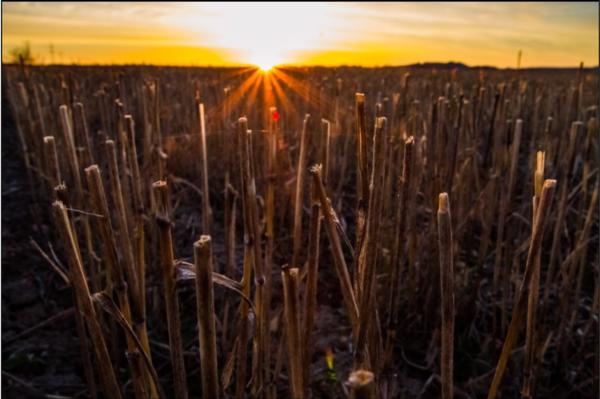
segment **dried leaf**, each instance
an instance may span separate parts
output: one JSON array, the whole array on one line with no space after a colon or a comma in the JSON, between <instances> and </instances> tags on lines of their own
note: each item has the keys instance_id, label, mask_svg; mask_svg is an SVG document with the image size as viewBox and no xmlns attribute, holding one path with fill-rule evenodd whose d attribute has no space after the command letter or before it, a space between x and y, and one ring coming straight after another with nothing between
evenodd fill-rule
<instances>
[{"instance_id":1,"label":"dried leaf","mask_svg":"<svg viewBox=\"0 0 600 399\"><path fill-rule=\"evenodd\" d=\"M253 313L256 313L253 303L242 291L242 284L220 273L213 272L212 275L213 283L226 288L236 293L244 300L248 303ZM176 281L178 285L194 281L196 273L194 265L188 262L180 260L176 260L175 264L176 272Z\"/></svg>"},{"instance_id":2,"label":"dried leaf","mask_svg":"<svg viewBox=\"0 0 600 399\"><path fill-rule=\"evenodd\" d=\"M222 373L221 380L222 389L225 390L228 388L231 382L232 375L235 368L236 358L235 353L236 355L239 344L239 336L235 340L233 347L229 355L225 365Z\"/></svg>"},{"instance_id":3,"label":"dried leaf","mask_svg":"<svg viewBox=\"0 0 600 399\"><path fill-rule=\"evenodd\" d=\"M111 297L104 292L99 292L92 295L92 298L95 303L99 304L101 308L115 320L133 340L146 365L151 375L158 392L160 398L164 399L165 395L159 383L158 377L150 359L149 356L144 349L139 339L126 319Z\"/></svg>"}]
</instances>

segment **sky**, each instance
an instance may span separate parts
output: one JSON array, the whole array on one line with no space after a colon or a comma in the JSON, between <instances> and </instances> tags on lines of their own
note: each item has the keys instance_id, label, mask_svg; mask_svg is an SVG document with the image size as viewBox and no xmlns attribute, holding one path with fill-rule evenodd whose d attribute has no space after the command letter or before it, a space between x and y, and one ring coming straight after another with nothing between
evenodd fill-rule
<instances>
[{"instance_id":1,"label":"sky","mask_svg":"<svg viewBox=\"0 0 600 399\"><path fill-rule=\"evenodd\" d=\"M29 41L36 60L41 63L197 65L257 65L265 67L282 64L325 65L358 65L367 66L400 65L424 62L463 62L469 65L490 65L500 67L516 67L518 50L522 50L522 67L554 66L559 67L575 67L582 61L589 66L598 65L599 41L598 3L256 3L66 3L2 2L2 60L9 63L11 50Z\"/></svg>"}]
</instances>

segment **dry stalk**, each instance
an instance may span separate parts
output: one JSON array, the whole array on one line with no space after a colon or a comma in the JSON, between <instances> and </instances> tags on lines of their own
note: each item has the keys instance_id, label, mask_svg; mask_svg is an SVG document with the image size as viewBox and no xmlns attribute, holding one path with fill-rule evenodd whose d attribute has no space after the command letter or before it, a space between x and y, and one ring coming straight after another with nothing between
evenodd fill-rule
<instances>
[{"instance_id":1,"label":"dry stalk","mask_svg":"<svg viewBox=\"0 0 600 399\"><path fill-rule=\"evenodd\" d=\"M65 105L60 105L59 110L64 142L66 146L69 169L71 179L70 183L74 189L75 196L74 205L78 208L82 208L84 197L78 160L72 122L73 121L70 109ZM93 245L93 240L88 217L83 217L83 224L87 256L90 260L89 265L89 269L91 276L92 284L92 288L99 289L98 275L93 260L95 259Z\"/></svg>"},{"instance_id":2,"label":"dry stalk","mask_svg":"<svg viewBox=\"0 0 600 399\"><path fill-rule=\"evenodd\" d=\"M284 267L281 273L283 282L284 302L284 309L286 324L286 332L290 378L291 398L298 399L304 398L302 362L302 347L300 329L299 279L299 269Z\"/></svg>"},{"instance_id":3,"label":"dry stalk","mask_svg":"<svg viewBox=\"0 0 600 399\"><path fill-rule=\"evenodd\" d=\"M214 311L214 300L212 275L213 271L212 260L212 246L211 237L207 235L202 235L198 241L194 243L194 255L196 270L196 285L197 313L199 329L200 355L202 382L202 390L204 398L219 398L219 394L216 335Z\"/></svg>"},{"instance_id":4,"label":"dry stalk","mask_svg":"<svg viewBox=\"0 0 600 399\"><path fill-rule=\"evenodd\" d=\"M57 201L53 203L54 216L66 250L70 266L70 280L74 291L80 306L80 310L84 316L96 356L100 379L102 383L105 396L117 399L122 397L112 364L93 303L83 269L82 260L69 217L66 208L62 202Z\"/></svg>"},{"instance_id":5,"label":"dry stalk","mask_svg":"<svg viewBox=\"0 0 600 399\"><path fill-rule=\"evenodd\" d=\"M78 199L82 198L81 180L73 132L72 119L69 109L66 105L61 105L59 109L60 113L60 118L62 126L63 138L66 146L67 154L67 158L71 180Z\"/></svg>"},{"instance_id":6,"label":"dry stalk","mask_svg":"<svg viewBox=\"0 0 600 399\"><path fill-rule=\"evenodd\" d=\"M488 394L488 399L495 399L512 349L516 342L522 321L526 313L529 290L533 276L535 258L538 253L540 248L554 193L556 184L556 180L545 180L540 199L532 232L532 236L526 263L525 267L525 271L519 291L516 298L511 320L502 350Z\"/></svg>"},{"instance_id":7,"label":"dry stalk","mask_svg":"<svg viewBox=\"0 0 600 399\"><path fill-rule=\"evenodd\" d=\"M355 109L356 131L356 144L357 166L357 189L359 200L363 202L366 209L369 196L369 192L367 170L367 147L366 127L365 104L365 95L362 93L355 93Z\"/></svg>"},{"instance_id":8,"label":"dry stalk","mask_svg":"<svg viewBox=\"0 0 600 399\"><path fill-rule=\"evenodd\" d=\"M157 181L152 184L154 199L156 206L156 221L159 231L160 252L163 271L164 289L164 296L166 311L170 350L175 392L176 399L187 399L188 395L187 390L185 367L183 355L183 351L180 332L181 326L179 312L179 304L178 295L175 282L175 273L174 256L172 243L171 224L169 217L170 209L170 204L167 181Z\"/></svg>"},{"instance_id":9,"label":"dry stalk","mask_svg":"<svg viewBox=\"0 0 600 399\"><path fill-rule=\"evenodd\" d=\"M268 325L265 326L264 347L265 354L264 361L266 383L270 388L272 381L271 370L271 342L270 329L268 326L270 319L270 314L272 291L272 273L275 235L275 204L277 173L277 151L278 121L271 116L269 124L269 133L267 145L267 167L268 179L266 205L266 227L265 234L267 242L266 246L264 267L265 271L264 298L264 309L263 307L264 319ZM276 107L271 107L270 110L271 115L275 115L277 111Z\"/></svg>"},{"instance_id":10,"label":"dry stalk","mask_svg":"<svg viewBox=\"0 0 600 399\"><path fill-rule=\"evenodd\" d=\"M143 195L143 186L142 177L139 168L134 123L133 118L129 115L125 115L125 122L129 144L127 153L129 169L131 173L135 227L135 252L136 269L139 286L139 308L140 314L134 314L134 327L146 352L150 355L149 341L146 326L146 269L145 246L144 206ZM147 379L151 378L148 374ZM153 394L157 394L154 390Z\"/></svg>"},{"instance_id":11,"label":"dry stalk","mask_svg":"<svg viewBox=\"0 0 600 399\"><path fill-rule=\"evenodd\" d=\"M308 123L310 115L306 114L304 118L302 131L300 138L300 151L298 161L298 165L296 173L296 183L294 209L293 247L292 260L292 267L296 268L300 266L299 262L301 241L302 239L302 216L303 202L304 182L306 158L306 151L307 141L306 136Z\"/></svg>"},{"instance_id":12,"label":"dry stalk","mask_svg":"<svg viewBox=\"0 0 600 399\"><path fill-rule=\"evenodd\" d=\"M44 142L44 152L46 164L46 168L51 188L61 184L61 176L56 147L54 136L45 136L43 140Z\"/></svg>"},{"instance_id":13,"label":"dry stalk","mask_svg":"<svg viewBox=\"0 0 600 399\"><path fill-rule=\"evenodd\" d=\"M100 237L102 242L103 255L112 280L110 283L116 291L121 311L126 319L127 323L131 324L132 317L127 287L121 266L118 261L116 246L116 242L112 233L112 229L108 205L99 169L97 165L90 165L85 171L88 187L90 194L93 211L102 217L96 218L100 233ZM147 396L145 387L154 386L148 373L146 376L140 358L135 356L137 349L134 341L129 337L127 337L127 347L131 357L132 380L136 397L143 398Z\"/></svg>"},{"instance_id":14,"label":"dry stalk","mask_svg":"<svg viewBox=\"0 0 600 399\"><path fill-rule=\"evenodd\" d=\"M559 170L559 178L561 182L560 195L558 205L558 213L554 228L553 238L550 253L550 258L546 276L543 303L547 303L550 290L554 283L554 275L556 267L559 261L559 257L561 242L567 209L568 201L568 193L572 178L572 167L575 159L578 136L582 126L582 122L577 121L572 123L570 131L570 138L566 156L561 163ZM557 152L560 152L560 147L558 147Z\"/></svg>"},{"instance_id":15,"label":"dry stalk","mask_svg":"<svg viewBox=\"0 0 600 399\"><path fill-rule=\"evenodd\" d=\"M441 357L442 399L449 399L453 398L453 365L454 343L454 273L452 227L451 220L449 199L447 193L441 193L439 196L439 205L437 214L438 222L438 237L440 272L441 308Z\"/></svg>"},{"instance_id":16,"label":"dry stalk","mask_svg":"<svg viewBox=\"0 0 600 399\"><path fill-rule=\"evenodd\" d=\"M361 289L364 261L361 265L360 258L362 251L362 247L365 239L369 196L369 191L367 149L365 106L365 96L361 93L355 93L356 138L357 182L357 196L358 200L357 205L356 230L355 259L357 262L355 277L355 288L359 299Z\"/></svg>"},{"instance_id":17,"label":"dry stalk","mask_svg":"<svg viewBox=\"0 0 600 399\"><path fill-rule=\"evenodd\" d=\"M139 291L137 294L139 298L139 309L140 313L134 316L136 320L134 320L136 331L140 335L140 339L145 348L149 353L149 346L147 333L145 325L146 313L146 299L145 278L146 272L145 249L144 210L143 192L142 188L143 184L138 162L137 149L135 135L135 130L133 118L129 115L125 115L125 121L128 139L129 143L127 155L129 169L131 174L135 228L135 269L139 286Z\"/></svg>"},{"instance_id":18,"label":"dry stalk","mask_svg":"<svg viewBox=\"0 0 600 399\"><path fill-rule=\"evenodd\" d=\"M203 185L203 213L202 217L204 234L210 234L210 222L212 213L210 203L210 198L208 174L208 159L206 139L205 114L204 109L204 103L198 103L197 106L198 106L201 140L202 173Z\"/></svg>"},{"instance_id":19,"label":"dry stalk","mask_svg":"<svg viewBox=\"0 0 600 399\"><path fill-rule=\"evenodd\" d=\"M534 264L534 270L531 283L528 300L525 350L524 363L524 376L522 394L523 399L531 398L533 388L534 374L534 366L536 347L537 346L535 324L536 326L536 317L539 289L539 285L541 262L541 246L539 247ZM545 154L543 151L538 151L536 157L536 169L534 175L534 196L532 202L532 226L535 222L535 218L541 195L544 178Z\"/></svg>"},{"instance_id":20,"label":"dry stalk","mask_svg":"<svg viewBox=\"0 0 600 399\"><path fill-rule=\"evenodd\" d=\"M113 202L116 208L116 214L117 228L119 235L120 246L128 289L132 306L133 312L138 318L142 313L142 306L140 302L141 297L138 276L138 270L134 259L133 252L127 221L127 212L123 195L121 182L117 158L115 142L110 139L105 142L107 161L108 159L109 178Z\"/></svg>"},{"instance_id":21,"label":"dry stalk","mask_svg":"<svg viewBox=\"0 0 600 399\"><path fill-rule=\"evenodd\" d=\"M245 235L245 240L252 250L252 257L254 268L254 280L256 287L255 294L257 329L254 346L255 354L253 361L253 393L257 393L264 384L264 348L266 329L264 298L264 285L263 260L260 236L260 227L258 217L258 210L255 180L252 167L253 163L250 144L251 133L247 128L247 118L240 118L238 122L240 150L240 168L243 184L243 200Z\"/></svg>"},{"instance_id":22,"label":"dry stalk","mask_svg":"<svg viewBox=\"0 0 600 399\"><path fill-rule=\"evenodd\" d=\"M237 332L239 338L239 342L237 358L236 379L236 386L235 399L241 399L245 398L246 386L247 362L247 346L249 331L249 323L248 319L249 313L249 304L245 301L241 301L239 313L239 326ZM250 297L252 266L252 250L247 244L244 246L243 275L241 284L244 295ZM244 234L247 238L247 233Z\"/></svg>"},{"instance_id":23,"label":"dry stalk","mask_svg":"<svg viewBox=\"0 0 600 399\"><path fill-rule=\"evenodd\" d=\"M359 313L357 304L350 277L344 257L340 240L336 227L339 223L336 215L326 194L321 175L322 171L321 165L314 165L310 170L313 177L319 199L321 204L321 208L325 218L325 225L336 270L337 275L341 285L344 302L347 309L349 318L354 332L358 332Z\"/></svg>"},{"instance_id":24,"label":"dry stalk","mask_svg":"<svg viewBox=\"0 0 600 399\"><path fill-rule=\"evenodd\" d=\"M86 325L81 308L82 306L76 292L73 290L72 294L75 310L75 316L76 328L82 359L83 371L90 395L95 399L97 396L97 390L96 381L94 377L94 372L90 350L90 344L86 331ZM57 201L61 201L66 206L68 206L68 198L66 186L59 185L54 188L54 196ZM66 273L61 275L68 285L72 285L69 277L72 271L67 269ZM76 247L79 248L77 241L77 237L74 235ZM55 271L62 273L62 270L56 266ZM60 240L60 226L57 226L58 234Z\"/></svg>"},{"instance_id":25,"label":"dry stalk","mask_svg":"<svg viewBox=\"0 0 600 399\"><path fill-rule=\"evenodd\" d=\"M303 371L304 393L308 396L308 389L310 382L310 368L313 344L312 337L317 301L318 271L319 264L321 216L321 206L316 195L316 190L314 181L313 180L312 200L310 224L308 250L308 266L304 306L303 335L302 348L304 349L303 358Z\"/></svg>"},{"instance_id":26,"label":"dry stalk","mask_svg":"<svg viewBox=\"0 0 600 399\"><path fill-rule=\"evenodd\" d=\"M249 241L252 246L253 252L255 257L254 262L255 282L257 286L262 286L264 282L264 277L262 267L262 258L260 240L260 227L258 221L258 213L255 181L251 165L252 165L250 142L251 133L247 128L247 118L240 118L239 123L240 128L239 133L241 157L240 158L243 181L245 202L244 206L247 211L244 217L244 224L248 226Z\"/></svg>"},{"instance_id":27,"label":"dry stalk","mask_svg":"<svg viewBox=\"0 0 600 399\"><path fill-rule=\"evenodd\" d=\"M355 360L358 365L370 369L376 365L368 365L366 348L368 344L373 345L379 344L374 342L368 342L370 328L378 328L370 324L376 311L376 289L375 278L377 258L377 249L379 237L379 229L383 196L383 191L386 139L386 126L387 118L379 117L376 121L373 143L373 165L370 186L370 194L366 231L358 262L359 270L363 270L360 282L361 288L359 298L360 304L359 315L366 315L360 318Z\"/></svg>"}]
</instances>

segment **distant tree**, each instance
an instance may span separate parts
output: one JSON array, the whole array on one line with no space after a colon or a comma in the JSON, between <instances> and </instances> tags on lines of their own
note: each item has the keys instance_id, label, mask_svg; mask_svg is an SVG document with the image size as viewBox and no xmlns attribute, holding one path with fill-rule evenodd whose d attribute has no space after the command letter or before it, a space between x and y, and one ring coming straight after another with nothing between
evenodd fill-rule
<instances>
[{"instance_id":1,"label":"distant tree","mask_svg":"<svg viewBox=\"0 0 600 399\"><path fill-rule=\"evenodd\" d=\"M30 65L35 63L35 58L32 53L30 43L26 41L23 45L13 48L10 52L12 62L22 65Z\"/></svg>"}]
</instances>

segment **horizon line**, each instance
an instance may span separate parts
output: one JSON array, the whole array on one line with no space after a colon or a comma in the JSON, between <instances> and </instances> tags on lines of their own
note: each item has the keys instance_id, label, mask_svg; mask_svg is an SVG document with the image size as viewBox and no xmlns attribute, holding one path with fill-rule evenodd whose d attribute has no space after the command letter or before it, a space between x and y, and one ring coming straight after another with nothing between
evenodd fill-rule
<instances>
[{"instance_id":1,"label":"horizon line","mask_svg":"<svg viewBox=\"0 0 600 399\"><path fill-rule=\"evenodd\" d=\"M600 68L600 63L593 66L585 66L582 61L579 65L569 66L549 66L547 65L519 67L503 67L491 65L471 65L458 61L454 61L440 62L432 61L430 62L417 62L409 64L391 64L371 65L345 64L333 64L329 65L319 64L287 63L274 65L272 69L283 68L352 68L373 69L396 68L424 67L436 65L443 66L452 66L452 64L470 69L518 70L550 69L563 70L578 69L591 70ZM74 62L70 63L52 63L28 64L27 67L50 67L65 66L88 67L134 67L138 66L174 68L228 68L232 69L245 68L259 68L259 66L251 63L229 64L166 64L146 63L142 62L138 63L81 63ZM18 63L2 61L2 66L18 66Z\"/></svg>"}]
</instances>

